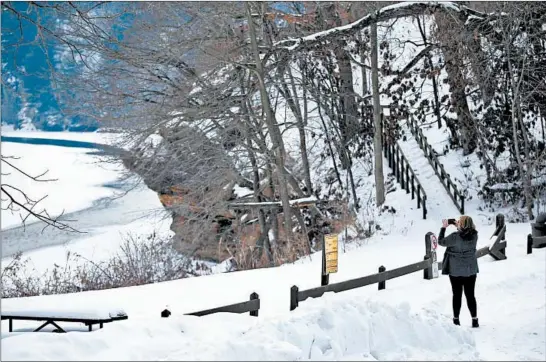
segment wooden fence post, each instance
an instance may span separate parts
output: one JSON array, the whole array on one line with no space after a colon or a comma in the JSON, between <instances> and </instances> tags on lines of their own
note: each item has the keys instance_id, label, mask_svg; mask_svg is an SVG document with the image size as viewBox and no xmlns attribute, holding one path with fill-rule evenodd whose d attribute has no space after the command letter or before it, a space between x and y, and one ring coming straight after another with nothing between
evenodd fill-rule
<instances>
[{"instance_id":1,"label":"wooden fence post","mask_svg":"<svg viewBox=\"0 0 546 362\"><path fill-rule=\"evenodd\" d=\"M428 232L425 236L425 255L424 260L431 260L432 257L431 252L432 242L431 237L433 234L432 232ZM433 279L432 264L429 267L423 270L424 274L423 275L424 279L429 280Z\"/></svg>"},{"instance_id":2,"label":"wooden fence post","mask_svg":"<svg viewBox=\"0 0 546 362\"><path fill-rule=\"evenodd\" d=\"M427 280L433 279L431 277L431 273L430 268L425 268L427 269L423 269L423 278ZM424 257L424 260L428 260L430 259L426 254Z\"/></svg>"},{"instance_id":3,"label":"wooden fence post","mask_svg":"<svg viewBox=\"0 0 546 362\"><path fill-rule=\"evenodd\" d=\"M399 149L398 147L395 147L396 156L395 159L395 173L397 182L400 183L400 171L399 166L400 162Z\"/></svg>"},{"instance_id":4,"label":"wooden fence post","mask_svg":"<svg viewBox=\"0 0 546 362\"><path fill-rule=\"evenodd\" d=\"M496 215L496 230L495 235L497 235L505 225L505 218L503 214L500 213ZM498 251L505 256L506 256L506 248L503 248ZM505 236L506 230L502 235L502 237L500 241L505 241Z\"/></svg>"},{"instance_id":5,"label":"wooden fence post","mask_svg":"<svg viewBox=\"0 0 546 362\"><path fill-rule=\"evenodd\" d=\"M299 288L295 285L291 287L290 292L290 311L291 311L295 310L298 306L299 303L298 298Z\"/></svg>"},{"instance_id":6,"label":"wooden fence post","mask_svg":"<svg viewBox=\"0 0 546 362\"><path fill-rule=\"evenodd\" d=\"M532 234L528 234L527 239L527 254L532 254L533 244L533 239Z\"/></svg>"},{"instance_id":7,"label":"wooden fence post","mask_svg":"<svg viewBox=\"0 0 546 362\"><path fill-rule=\"evenodd\" d=\"M250 296L250 300L259 300L259 295L255 292L253 292ZM258 317L259 312L259 308L258 310L254 310L249 312L250 314L250 316Z\"/></svg>"},{"instance_id":8,"label":"wooden fence post","mask_svg":"<svg viewBox=\"0 0 546 362\"><path fill-rule=\"evenodd\" d=\"M426 201L426 197L424 194L422 198L423 204L423 219L426 219L427 213Z\"/></svg>"},{"instance_id":9,"label":"wooden fence post","mask_svg":"<svg viewBox=\"0 0 546 362\"><path fill-rule=\"evenodd\" d=\"M321 286L324 286L329 284L329 275L326 271L326 262L325 237L324 232L321 233L322 245L322 263L321 282Z\"/></svg>"},{"instance_id":10,"label":"wooden fence post","mask_svg":"<svg viewBox=\"0 0 546 362\"><path fill-rule=\"evenodd\" d=\"M382 281L378 283L378 290L384 290L386 287L386 281ZM381 273L386 271L386 269L384 266L380 266L378 270L380 274Z\"/></svg>"},{"instance_id":11,"label":"wooden fence post","mask_svg":"<svg viewBox=\"0 0 546 362\"><path fill-rule=\"evenodd\" d=\"M415 198L415 178L413 173L412 172L411 178L412 190L411 188L412 200L416 199Z\"/></svg>"},{"instance_id":12,"label":"wooden fence post","mask_svg":"<svg viewBox=\"0 0 546 362\"><path fill-rule=\"evenodd\" d=\"M392 166L390 166L393 171L394 175L395 174L394 163L395 163L394 158L394 144L391 142L389 146L390 147L391 165Z\"/></svg>"}]
</instances>

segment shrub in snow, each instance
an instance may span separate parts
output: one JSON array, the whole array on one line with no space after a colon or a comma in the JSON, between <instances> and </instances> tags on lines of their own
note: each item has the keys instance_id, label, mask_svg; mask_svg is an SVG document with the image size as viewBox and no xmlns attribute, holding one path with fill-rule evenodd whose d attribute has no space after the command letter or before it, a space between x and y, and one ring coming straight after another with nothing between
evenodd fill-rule
<instances>
[{"instance_id":1,"label":"shrub in snow","mask_svg":"<svg viewBox=\"0 0 546 362\"><path fill-rule=\"evenodd\" d=\"M8 266L2 269L1 274L2 287L1 296L7 298L69 293L76 292L134 286L173 280L210 273L210 268L203 263L197 262L177 252L172 246L171 241L158 239L155 233L145 237L127 236L119 251L108 260L103 262L93 262L75 254L68 253L64 267L56 264L53 268L40 275L30 266L29 259L24 259L21 253L17 254Z\"/></svg>"}]
</instances>

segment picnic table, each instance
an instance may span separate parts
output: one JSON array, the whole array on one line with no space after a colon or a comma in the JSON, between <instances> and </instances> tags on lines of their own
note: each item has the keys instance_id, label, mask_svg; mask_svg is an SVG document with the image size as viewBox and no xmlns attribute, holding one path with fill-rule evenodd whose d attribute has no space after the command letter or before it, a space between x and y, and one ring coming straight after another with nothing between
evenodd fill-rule
<instances>
[{"instance_id":1,"label":"picnic table","mask_svg":"<svg viewBox=\"0 0 546 362\"><path fill-rule=\"evenodd\" d=\"M63 322L83 323L92 331L93 326L98 324L101 329L105 323L129 319L127 315L123 310L100 309L92 310L72 309L68 308L56 309L10 309L0 311L1 320L9 320L9 332L13 331L13 320L34 321L41 321L45 322L33 331L38 332L48 325L52 325L56 328L54 332L64 333L67 332L56 323Z\"/></svg>"}]
</instances>

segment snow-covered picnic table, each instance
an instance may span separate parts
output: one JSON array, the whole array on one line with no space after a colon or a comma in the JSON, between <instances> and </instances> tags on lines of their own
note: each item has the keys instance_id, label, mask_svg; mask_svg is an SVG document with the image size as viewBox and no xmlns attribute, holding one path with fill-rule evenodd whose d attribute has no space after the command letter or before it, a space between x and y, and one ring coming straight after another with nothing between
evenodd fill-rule
<instances>
[{"instance_id":1,"label":"snow-covered picnic table","mask_svg":"<svg viewBox=\"0 0 546 362\"><path fill-rule=\"evenodd\" d=\"M67 308L61 308L28 309L24 308L8 308L0 310L1 320L9 320L9 332L13 331L13 320L38 321L45 321L41 326L34 330L36 332L41 330L46 326L50 324L56 328L55 332L66 332L55 322L65 322L84 323L92 332L92 326L98 323L101 329L104 323L108 323L116 321L129 319L127 315L122 309L89 309Z\"/></svg>"}]
</instances>

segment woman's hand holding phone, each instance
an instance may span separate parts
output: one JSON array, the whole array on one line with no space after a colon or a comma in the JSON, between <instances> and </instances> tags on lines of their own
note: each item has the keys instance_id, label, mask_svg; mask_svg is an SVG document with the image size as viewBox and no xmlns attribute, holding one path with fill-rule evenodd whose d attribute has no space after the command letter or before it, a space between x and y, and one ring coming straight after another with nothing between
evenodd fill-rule
<instances>
[{"instance_id":1,"label":"woman's hand holding phone","mask_svg":"<svg viewBox=\"0 0 546 362\"><path fill-rule=\"evenodd\" d=\"M457 226L457 219L443 219L442 222L442 226L443 228L447 228L450 224L451 225Z\"/></svg>"}]
</instances>

